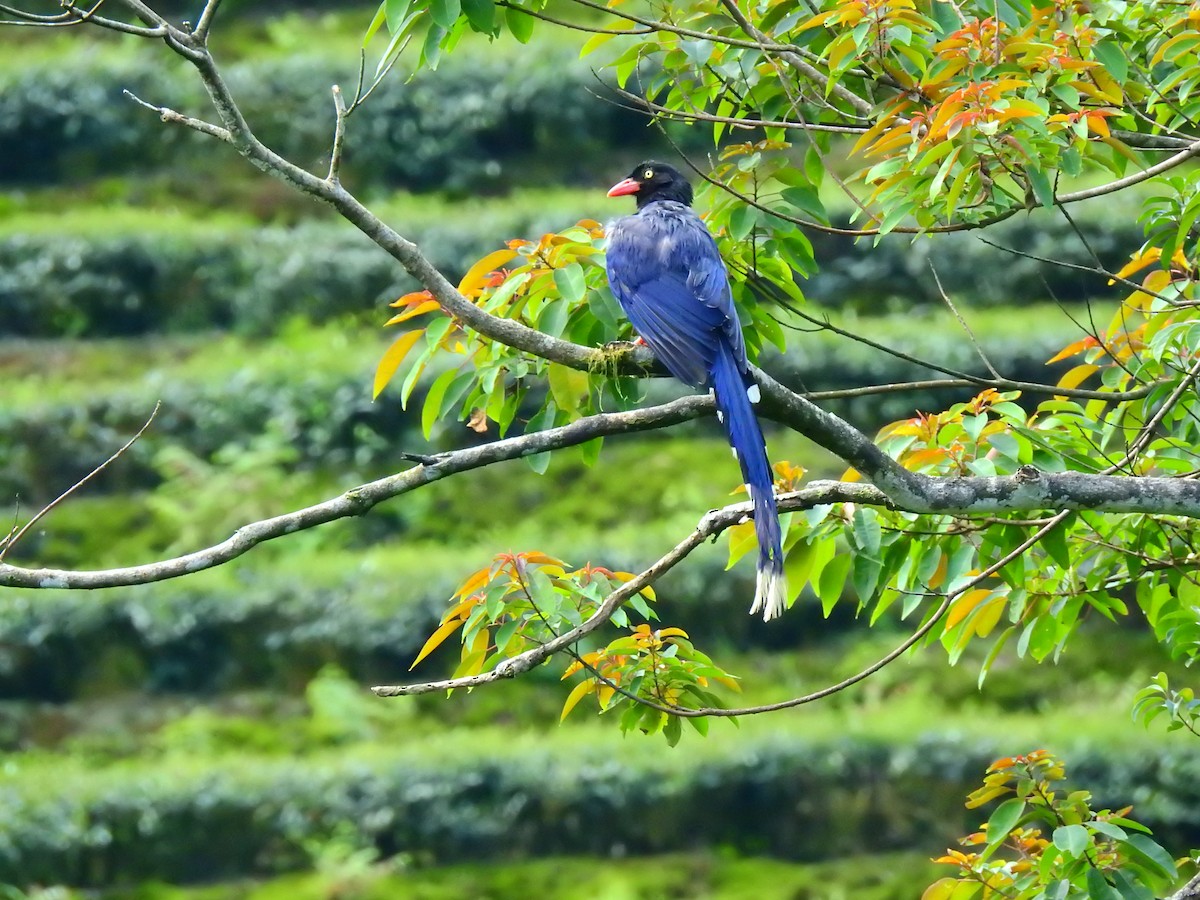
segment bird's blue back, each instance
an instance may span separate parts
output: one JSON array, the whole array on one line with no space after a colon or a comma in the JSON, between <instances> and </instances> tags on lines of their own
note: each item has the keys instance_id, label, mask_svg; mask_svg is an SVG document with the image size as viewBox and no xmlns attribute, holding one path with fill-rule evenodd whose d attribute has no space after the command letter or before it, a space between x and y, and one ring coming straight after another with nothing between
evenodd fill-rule
<instances>
[{"instance_id":1,"label":"bird's blue back","mask_svg":"<svg viewBox=\"0 0 1200 900\"><path fill-rule=\"evenodd\" d=\"M747 370L744 343L729 288L727 273L713 238L702 220L687 205L671 200L659 200L648 203L635 214L621 218L610 227L606 264L612 291L638 333L675 377L694 387L709 387L710 375L720 341L726 342L743 373Z\"/></svg>"}]
</instances>

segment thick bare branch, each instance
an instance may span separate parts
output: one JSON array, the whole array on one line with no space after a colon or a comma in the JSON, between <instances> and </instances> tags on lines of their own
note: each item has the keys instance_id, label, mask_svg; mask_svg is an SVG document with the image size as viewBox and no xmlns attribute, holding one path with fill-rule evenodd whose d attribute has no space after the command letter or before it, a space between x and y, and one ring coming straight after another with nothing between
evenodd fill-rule
<instances>
[{"instance_id":1,"label":"thick bare branch","mask_svg":"<svg viewBox=\"0 0 1200 900\"><path fill-rule=\"evenodd\" d=\"M1200 900L1200 874L1197 874L1182 887L1168 898L1168 900Z\"/></svg>"},{"instance_id":2,"label":"thick bare branch","mask_svg":"<svg viewBox=\"0 0 1200 900\"><path fill-rule=\"evenodd\" d=\"M595 415L568 425L440 455L403 472L362 485L322 503L244 526L223 542L183 556L138 566L92 571L26 568L0 563L0 587L96 589L162 581L218 566L242 555L261 543L343 518L362 515L380 503L450 475L504 461L583 443L596 437L661 428L711 413L715 407L708 396L692 396L647 409Z\"/></svg>"}]
</instances>

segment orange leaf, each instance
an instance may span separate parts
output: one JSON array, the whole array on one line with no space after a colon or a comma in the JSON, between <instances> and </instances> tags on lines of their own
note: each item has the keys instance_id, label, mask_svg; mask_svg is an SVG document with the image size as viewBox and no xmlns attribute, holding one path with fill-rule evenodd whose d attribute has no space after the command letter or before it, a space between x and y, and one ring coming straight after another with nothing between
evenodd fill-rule
<instances>
[{"instance_id":1,"label":"orange leaf","mask_svg":"<svg viewBox=\"0 0 1200 900\"><path fill-rule=\"evenodd\" d=\"M1047 361L1046 365L1049 365L1075 355L1088 349L1099 346L1099 342L1093 336L1089 335L1081 339L1076 341L1064 348L1058 353Z\"/></svg>"},{"instance_id":2,"label":"orange leaf","mask_svg":"<svg viewBox=\"0 0 1200 900\"><path fill-rule=\"evenodd\" d=\"M478 590L487 584L490 579L492 574L490 568L484 568L473 573L459 588L454 595L464 597Z\"/></svg>"},{"instance_id":3,"label":"orange leaf","mask_svg":"<svg viewBox=\"0 0 1200 900\"><path fill-rule=\"evenodd\" d=\"M394 316L384 323L385 327L397 324L420 315L440 309L440 304L435 300L428 300Z\"/></svg>"},{"instance_id":4,"label":"orange leaf","mask_svg":"<svg viewBox=\"0 0 1200 900\"><path fill-rule=\"evenodd\" d=\"M389 304L390 307L396 308L418 304L432 299L432 294L427 290L421 290L404 295L398 299Z\"/></svg>"},{"instance_id":5,"label":"orange leaf","mask_svg":"<svg viewBox=\"0 0 1200 900\"><path fill-rule=\"evenodd\" d=\"M1124 278L1132 273L1145 267L1160 258L1161 253L1161 249L1156 247L1150 247L1135 256L1115 274L1115 278ZM1115 283L1110 279L1109 284Z\"/></svg>"},{"instance_id":6,"label":"orange leaf","mask_svg":"<svg viewBox=\"0 0 1200 900\"><path fill-rule=\"evenodd\" d=\"M484 286L488 276L495 270L514 258L517 254L514 249L502 249L490 253L475 263L463 277L458 286L459 292L467 296L477 296Z\"/></svg>"},{"instance_id":7,"label":"orange leaf","mask_svg":"<svg viewBox=\"0 0 1200 900\"><path fill-rule=\"evenodd\" d=\"M373 399L377 398L383 389L395 374L401 364L426 329L418 329L403 334L390 346L381 359L376 370L373 389Z\"/></svg>"}]
</instances>

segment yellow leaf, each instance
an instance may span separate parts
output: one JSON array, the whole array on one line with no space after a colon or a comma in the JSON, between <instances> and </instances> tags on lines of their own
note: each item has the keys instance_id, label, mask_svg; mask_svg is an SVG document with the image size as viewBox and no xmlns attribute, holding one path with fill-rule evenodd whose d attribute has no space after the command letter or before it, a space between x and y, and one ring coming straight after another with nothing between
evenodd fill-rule
<instances>
[{"instance_id":1,"label":"yellow leaf","mask_svg":"<svg viewBox=\"0 0 1200 900\"><path fill-rule=\"evenodd\" d=\"M597 698L602 709L608 709L609 706L616 692L614 687L607 684L601 684L597 691Z\"/></svg>"},{"instance_id":2,"label":"yellow leaf","mask_svg":"<svg viewBox=\"0 0 1200 900\"><path fill-rule=\"evenodd\" d=\"M464 623L460 620L452 620L441 625L426 642L410 667L410 671L443 642L451 634Z\"/></svg>"},{"instance_id":3,"label":"yellow leaf","mask_svg":"<svg viewBox=\"0 0 1200 900\"><path fill-rule=\"evenodd\" d=\"M1137 271L1158 260L1161 254L1160 248L1154 247L1150 247L1135 256L1115 274L1115 278L1125 278L1132 273ZM1115 283L1111 279L1108 284Z\"/></svg>"},{"instance_id":4,"label":"yellow leaf","mask_svg":"<svg viewBox=\"0 0 1200 900\"><path fill-rule=\"evenodd\" d=\"M1099 370L1099 366L1092 364L1082 364L1073 368L1063 375L1058 382L1058 386L1063 388L1070 389L1076 388L1089 377Z\"/></svg>"},{"instance_id":5,"label":"yellow leaf","mask_svg":"<svg viewBox=\"0 0 1200 900\"><path fill-rule=\"evenodd\" d=\"M963 620L993 592L988 588L975 588L965 593L956 599L948 612L945 627L948 632Z\"/></svg>"},{"instance_id":6,"label":"yellow leaf","mask_svg":"<svg viewBox=\"0 0 1200 900\"><path fill-rule=\"evenodd\" d=\"M492 573L490 568L485 568L477 571L470 576L458 589L453 596L465 596L478 590L488 583L491 578Z\"/></svg>"},{"instance_id":7,"label":"yellow leaf","mask_svg":"<svg viewBox=\"0 0 1200 900\"><path fill-rule=\"evenodd\" d=\"M1171 273L1163 269L1156 269L1143 279L1142 284L1146 291L1156 294L1162 292L1171 282L1172 278Z\"/></svg>"},{"instance_id":8,"label":"yellow leaf","mask_svg":"<svg viewBox=\"0 0 1200 900\"><path fill-rule=\"evenodd\" d=\"M376 370L373 389L373 399L378 397L383 389L395 374L401 364L426 329L418 329L403 334L390 346L381 359Z\"/></svg>"},{"instance_id":9,"label":"yellow leaf","mask_svg":"<svg viewBox=\"0 0 1200 900\"><path fill-rule=\"evenodd\" d=\"M972 623L975 635L982 638L987 636L994 628L999 621L1006 606L1006 598L1002 595L994 598L983 605L975 616Z\"/></svg>"},{"instance_id":10,"label":"yellow leaf","mask_svg":"<svg viewBox=\"0 0 1200 900\"><path fill-rule=\"evenodd\" d=\"M493 252L476 262L463 277L458 286L459 292L468 296L480 292L489 274L518 255L516 251L511 249L502 249Z\"/></svg>"},{"instance_id":11,"label":"yellow leaf","mask_svg":"<svg viewBox=\"0 0 1200 900\"><path fill-rule=\"evenodd\" d=\"M483 594L473 594L451 608L442 617L442 622L448 622L454 619L459 619L464 620L469 617L470 612L483 598Z\"/></svg>"},{"instance_id":12,"label":"yellow leaf","mask_svg":"<svg viewBox=\"0 0 1200 900\"><path fill-rule=\"evenodd\" d=\"M551 565L565 568L566 562L538 551L530 551L520 554L523 559L528 563L543 565Z\"/></svg>"},{"instance_id":13,"label":"yellow leaf","mask_svg":"<svg viewBox=\"0 0 1200 900\"><path fill-rule=\"evenodd\" d=\"M959 880L951 878L943 878L928 887L921 896L921 900L951 900L955 893L959 885ZM942 860L935 860L935 862L942 862Z\"/></svg>"},{"instance_id":14,"label":"yellow leaf","mask_svg":"<svg viewBox=\"0 0 1200 900\"><path fill-rule=\"evenodd\" d=\"M384 323L385 327L397 324L420 315L440 309L440 304L435 300L430 300L419 304L393 317Z\"/></svg>"},{"instance_id":15,"label":"yellow leaf","mask_svg":"<svg viewBox=\"0 0 1200 900\"><path fill-rule=\"evenodd\" d=\"M560 717L560 722L562 722L583 697L595 690L596 682L591 679L578 683L568 696L564 704Z\"/></svg>"},{"instance_id":16,"label":"yellow leaf","mask_svg":"<svg viewBox=\"0 0 1200 900\"><path fill-rule=\"evenodd\" d=\"M406 294L389 304L390 307L397 308L407 306L411 306L433 298L431 294L427 289Z\"/></svg>"},{"instance_id":17,"label":"yellow leaf","mask_svg":"<svg viewBox=\"0 0 1200 900\"><path fill-rule=\"evenodd\" d=\"M579 660L575 660L567 667L560 679L560 681L565 680L583 668L583 663Z\"/></svg>"},{"instance_id":18,"label":"yellow leaf","mask_svg":"<svg viewBox=\"0 0 1200 900\"><path fill-rule=\"evenodd\" d=\"M668 627L657 632L657 636L661 639L671 636L678 635L688 639L688 635L684 630L677 627Z\"/></svg>"}]
</instances>

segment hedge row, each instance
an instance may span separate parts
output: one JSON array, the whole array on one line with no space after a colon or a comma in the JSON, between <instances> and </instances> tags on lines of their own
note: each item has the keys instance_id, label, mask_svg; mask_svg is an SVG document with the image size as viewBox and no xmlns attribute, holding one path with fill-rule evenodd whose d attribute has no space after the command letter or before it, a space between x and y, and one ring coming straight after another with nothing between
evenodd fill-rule
<instances>
[{"instance_id":1,"label":"hedge row","mask_svg":"<svg viewBox=\"0 0 1200 900\"><path fill-rule=\"evenodd\" d=\"M335 317L382 315L382 304L417 286L397 264L346 225L335 224L224 230L168 220L157 226L147 219L141 232L91 237L60 232L0 236L0 337L97 337L231 328L243 333L267 334L292 315L319 321ZM830 236L816 242L821 271L801 287L821 305L875 312L940 304L930 266L932 262L947 289L959 300L975 306L1019 307L1049 299L1073 302L1114 294L1101 280L997 251L968 235L947 235L913 244L906 238L894 237L873 248ZM586 213L563 208L564 198L555 198L542 210L517 196L509 209L495 204L454 208L443 222L396 223L452 279L506 239L560 229ZM1004 225L994 239L1040 255L1089 262L1074 237L1052 219L1029 218ZM1089 240L1113 266L1142 240L1131 216L1125 227L1103 231L1095 224Z\"/></svg>"},{"instance_id":2,"label":"hedge row","mask_svg":"<svg viewBox=\"0 0 1200 900\"><path fill-rule=\"evenodd\" d=\"M0 882L103 886L151 879L184 882L284 871L305 864L303 844L349 828L386 857L403 851L429 863L565 854L661 853L718 846L744 853L798 860L825 859L859 851L920 848L934 854L978 822L979 812L963 810L963 800L993 757L1027 748L936 735L891 747L862 739L813 744L790 733L743 733L734 741L693 742L687 754L664 752L657 742L622 740L589 729L568 741L488 732L464 743L462 733L450 733L397 749L346 750L327 757L227 760L176 756L154 767L141 763L89 771L80 767L37 764L0 788ZM1119 807L1130 802L1165 846L1192 847L1200 836L1200 763L1194 754L1175 751L1137 752L1097 749L1071 751L1071 776L1094 793L1100 806Z\"/></svg>"},{"instance_id":3,"label":"hedge row","mask_svg":"<svg viewBox=\"0 0 1200 900\"><path fill-rule=\"evenodd\" d=\"M79 404L51 404L27 410L0 409L0 496L20 495L27 503L47 500L93 470L143 425L157 401L162 403L153 426L104 477L98 488L111 493L155 486L163 477L161 454L167 447L181 447L205 462L240 448L247 452L270 441L293 465L351 469L398 463L396 447L417 428L411 413L405 413L394 395L370 402L368 374L349 374L297 367L293 372L259 373L251 366L215 384L151 380L139 387Z\"/></svg>"},{"instance_id":4,"label":"hedge row","mask_svg":"<svg viewBox=\"0 0 1200 900\"><path fill-rule=\"evenodd\" d=\"M294 316L320 321L341 316L382 317L387 302L414 288L416 283L391 258L346 224L312 224L291 228L221 230L167 220L158 226L148 218L142 232L89 237L60 232L9 235L0 239L0 337L81 337L133 336L148 333L184 333L217 328L255 334L269 333ZM509 238L559 229L578 219L517 208L507 211L492 206L490 215L466 210L462 219L408 228L397 223L444 272L462 274L471 263Z\"/></svg>"},{"instance_id":5,"label":"hedge row","mask_svg":"<svg viewBox=\"0 0 1200 900\"><path fill-rule=\"evenodd\" d=\"M105 492L150 487L161 481L155 458L165 446L180 445L201 459L211 460L227 448L248 447L272 433L287 446L297 465L369 470L396 465L396 448L425 445L417 427L420 393L408 413L401 410L394 390L371 402L368 384L379 344L367 343L353 366L312 366L299 354L289 365L256 366L254 343L245 343L247 361L222 380L173 378L169 366L150 378L130 366L129 385L114 393L99 392L83 401L0 407L0 496L19 494L34 503L88 473L139 428L158 399L163 405L152 429L97 486ZM795 388L816 391L938 377L937 373L829 333L798 334L788 357L767 357L765 366ZM1028 320L989 314L979 318L991 332L982 336L994 364L1008 377L1036 382L1050 375L1043 362L1076 336L1074 326L1060 315L1042 313ZM947 315L863 321L885 343L949 367L985 374L976 352ZM935 410L971 394L971 390L953 389L870 395L821 403L867 430L912 414L915 409ZM651 385L650 397L665 398L676 386L665 381ZM455 445L462 445L466 432L455 430ZM44 395L54 396L52 375Z\"/></svg>"},{"instance_id":6,"label":"hedge row","mask_svg":"<svg viewBox=\"0 0 1200 900\"><path fill-rule=\"evenodd\" d=\"M466 191L494 190L515 181L544 185L551 170L558 181L592 175L584 161L608 159L616 147L632 159L664 143L639 114L595 96L604 86L572 47L545 47L532 57L520 47L497 46L498 52L452 55L434 72L421 72L408 81L400 72L385 80L348 125L344 177L349 185ZM225 166L242 164L233 150L188 130L169 127L123 95L125 89L147 101L212 119L211 107L194 72L154 51L137 51L119 57L82 53L0 74L0 145L6 149L0 180L9 184L55 184L125 172L145 176L168 167L182 180L201 182ZM330 88L335 83L348 90L357 82L357 58L332 58L320 51L228 65L225 79L258 137L284 156L316 172L327 165L334 124Z\"/></svg>"},{"instance_id":7,"label":"hedge row","mask_svg":"<svg viewBox=\"0 0 1200 900\"><path fill-rule=\"evenodd\" d=\"M474 537L471 544L389 546L361 555L323 548L312 560L247 561L189 579L95 593L7 591L0 601L0 699L59 702L131 691L209 693L251 688L297 691L326 663L337 663L359 683L378 683L404 677L461 579L501 550L546 549L580 565L589 562L636 571L653 561L654 546L668 547L687 524L673 530L660 526L652 539L641 531L600 538L554 536L527 546ZM659 614L665 622L682 623L703 647L792 649L848 626L853 609L839 609L832 623L823 619L817 602L802 603L786 620L768 626L745 614L754 589L749 565L725 572L725 546L716 545L697 554L659 585ZM450 674L454 650L422 666L429 678ZM644 547L631 550L640 535Z\"/></svg>"}]
</instances>

